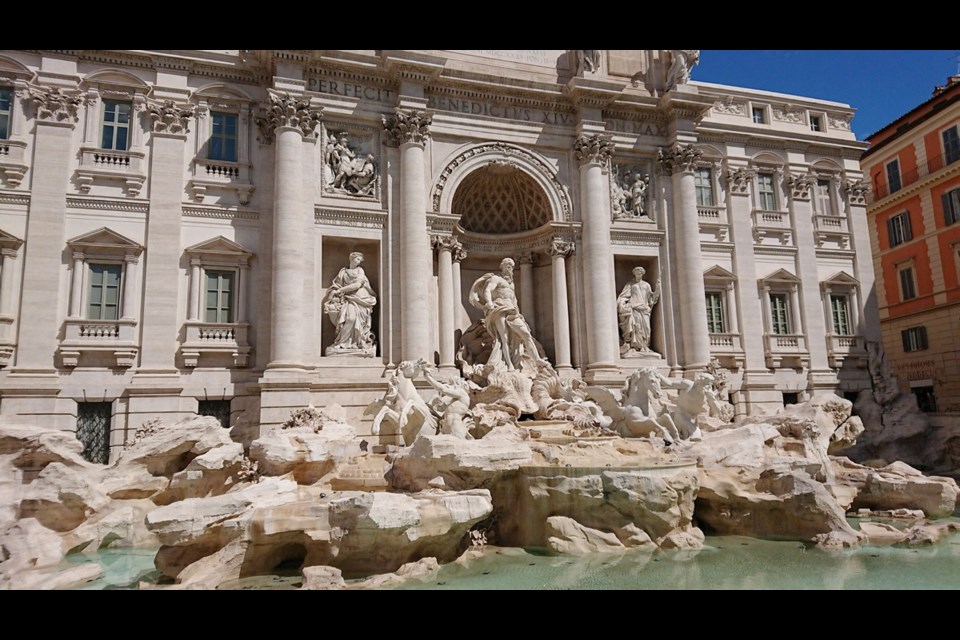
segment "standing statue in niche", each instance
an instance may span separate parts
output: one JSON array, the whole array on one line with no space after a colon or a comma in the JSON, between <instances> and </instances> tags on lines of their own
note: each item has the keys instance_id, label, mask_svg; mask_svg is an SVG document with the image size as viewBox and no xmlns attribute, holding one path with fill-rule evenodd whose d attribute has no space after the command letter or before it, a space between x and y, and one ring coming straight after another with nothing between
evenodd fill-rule
<instances>
[{"instance_id":1,"label":"standing statue in niche","mask_svg":"<svg viewBox=\"0 0 960 640\"><path fill-rule=\"evenodd\" d=\"M576 76L583 76L587 74L594 74L599 71L600 63L600 50L575 50L576 60Z\"/></svg>"},{"instance_id":2,"label":"standing statue in niche","mask_svg":"<svg viewBox=\"0 0 960 640\"><path fill-rule=\"evenodd\" d=\"M326 356L356 355L370 357L375 355L375 339L371 331L372 311L377 301L369 281L360 265L364 258L361 252L352 252L349 258L349 266L341 269L323 299L323 310L336 328L336 336L332 345L326 349Z\"/></svg>"},{"instance_id":3,"label":"standing statue in niche","mask_svg":"<svg viewBox=\"0 0 960 640\"><path fill-rule=\"evenodd\" d=\"M692 68L699 63L700 54L700 50L672 50L671 54L672 60L667 76L665 90L668 91L681 84L687 84L690 80Z\"/></svg>"},{"instance_id":4,"label":"standing statue in niche","mask_svg":"<svg viewBox=\"0 0 960 640\"><path fill-rule=\"evenodd\" d=\"M480 277L471 288L469 295L470 304L484 313L483 321L486 329L493 339L492 350L486 366L492 370L503 368L509 371L518 370L534 374L545 361L541 359L529 326L519 310L514 288L513 271L516 263L510 258L504 258L500 263L501 273L488 273Z\"/></svg>"},{"instance_id":5,"label":"standing statue in niche","mask_svg":"<svg viewBox=\"0 0 960 640\"><path fill-rule=\"evenodd\" d=\"M660 285L659 278L655 290L643 279L645 268L637 266L632 272L636 280L626 285L617 299L617 307L622 335L621 352L621 357L659 356L649 348L651 333L651 323L650 319L653 306L660 300Z\"/></svg>"}]
</instances>

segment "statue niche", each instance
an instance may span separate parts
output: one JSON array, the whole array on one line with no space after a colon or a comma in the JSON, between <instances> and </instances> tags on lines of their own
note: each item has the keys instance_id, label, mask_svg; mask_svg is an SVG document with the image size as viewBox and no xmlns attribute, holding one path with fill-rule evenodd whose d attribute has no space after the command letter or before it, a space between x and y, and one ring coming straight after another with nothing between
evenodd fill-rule
<instances>
[{"instance_id":1,"label":"statue niche","mask_svg":"<svg viewBox=\"0 0 960 640\"><path fill-rule=\"evenodd\" d=\"M322 302L323 311L336 329L336 334L332 345L326 349L325 356L354 356L371 357L375 355L376 341L371 329L372 323L372 312L377 300L371 285L361 265L365 256L359 252L352 252L349 258L349 266L342 268L334 279Z\"/></svg>"}]
</instances>

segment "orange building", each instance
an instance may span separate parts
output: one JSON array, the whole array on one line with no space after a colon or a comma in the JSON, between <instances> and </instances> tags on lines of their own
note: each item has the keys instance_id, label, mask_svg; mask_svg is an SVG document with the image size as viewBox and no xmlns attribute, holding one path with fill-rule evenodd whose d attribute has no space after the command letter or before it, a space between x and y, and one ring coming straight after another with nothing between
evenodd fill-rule
<instances>
[{"instance_id":1,"label":"orange building","mask_svg":"<svg viewBox=\"0 0 960 640\"><path fill-rule=\"evenodd\" d=\"M876 293L885 351L903 389L915 392L920 408L930 414L933 424L955 422L960 413L960 75L950 77L945 87L938 87L932 97L869 137L870 149L861 157L861 168L873 187L867 210L876 277Z\"/></svg>"}]
</instances>

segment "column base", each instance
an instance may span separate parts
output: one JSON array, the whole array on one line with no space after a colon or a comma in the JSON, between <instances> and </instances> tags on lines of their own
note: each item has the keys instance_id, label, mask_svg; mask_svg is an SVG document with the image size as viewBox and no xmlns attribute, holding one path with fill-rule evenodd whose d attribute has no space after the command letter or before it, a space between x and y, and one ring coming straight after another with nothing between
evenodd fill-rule
<instances>
[{"instance_id":1,"label":"column base","mask_svg":"<svg viewBox=\"0 0 960 640\"><path fill-rule=\"evenodd\" d=\"M297 362L274 361L269 363L266 367L267 370L278 370L301 371L299 372L310 370L311 366Z\"/></svg>"},{"instance_id":2,"label":"column base","mask_svg":"<svg viewBox=\"0 0 960 640\"><path fill-rule=\"evenodd\" d=\"M618 366L612 363L594 363L587 366L587 370L583 377L584 381L592 384L619 383L623 381L623 375Z\"/></svg>"}]
</instances>

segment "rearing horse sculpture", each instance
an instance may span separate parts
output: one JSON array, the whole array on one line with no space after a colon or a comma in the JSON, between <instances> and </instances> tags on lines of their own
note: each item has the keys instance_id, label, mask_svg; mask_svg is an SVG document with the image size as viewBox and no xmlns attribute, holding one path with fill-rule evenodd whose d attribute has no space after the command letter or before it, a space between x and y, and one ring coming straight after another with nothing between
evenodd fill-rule
<instances>
[{"instance_id":1,"label":"rearing horse sculpture","mask_svg":"<svg viewBox=\"0 0 960 640\"><path fill-rule=\"evenodd\" d=\"M387 438L399 435L405 445L410 445L422 434L436 435L437 431L437 420L427 404L416 389L413 381L428 368L428 364L422 359L415 361L403 361L398 365L397 370L388 381L388 390L384 397L368 406L366 414L378 409L372 423L372 433Z\"/></svg>"}]
</instances>

